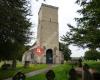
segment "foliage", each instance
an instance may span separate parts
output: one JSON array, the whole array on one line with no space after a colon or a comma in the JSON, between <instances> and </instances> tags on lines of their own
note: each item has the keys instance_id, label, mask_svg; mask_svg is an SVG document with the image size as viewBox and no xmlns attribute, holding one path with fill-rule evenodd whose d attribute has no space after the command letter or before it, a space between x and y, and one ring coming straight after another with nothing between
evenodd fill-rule
<instances>
[{"instance_id":1,"label":"foliage","mask_svg":"<svg viewBox=\"0 0 100 80\"><path fill-rule=\"evenodd\" d=\"M63 53L64 57L64 60L66 60L70 59L71 51L68 47L68 45L64 43L61 43L60 41L59 46L59 50Z\"/></svg>"},{"instance_id":2,"label":"foliage","mask_svg":"<svg viewBox=\"0 0 100 80\"><path fill-rule=\"evenodd\" d=\"M93 49L100 48L100 0L90 0L92 1L84 0L77 0L77 4L81 7L81 10L76 11L82 16L79 18L75 18L75 19L77 22L77 27L73 26L70 24L68 24L69 29L70 27L70 32L67 32L66 35L63 36L62 39L64 41L68 44L74 44L80 47Z\"/></svg>"},{"instance_id":3,"label":"foliage","mask_svg":"<svg viewBox=\"0 0 100 80\"><path fill-rule=\"evenodd\" d=\"M90 51L86 51L85 54L85 59L88 60L95 60L100 59L100 52L99 52L95 50L88 50Z\"/></svg>"},{"instance_id":4,"label":"foliage","mask_svg":"<svg viewBox=\"0 0 100 80\"><path fill-rule=\"evenodd\" d=\"M25 50L29 50L32 46L28 45L26 45Z\"/></svg>"},{"instance_id":5,"label":"foliage","mask_svg":"<svg viewBox=\"0 0 100 80\"><path fill-rule=\"evenodd\" d=\"M25 0L14 0L16 1L10 0L0 0L0 59L4 60L19 59L19 56L20 58L22 54L25 49L25 45L24 44L29 41L30 37L29 39L30 31L31 23L30 23L28 18L27 20L27 16L30 16L30 9L29 2Z\"/></svg>"}]
</instances>

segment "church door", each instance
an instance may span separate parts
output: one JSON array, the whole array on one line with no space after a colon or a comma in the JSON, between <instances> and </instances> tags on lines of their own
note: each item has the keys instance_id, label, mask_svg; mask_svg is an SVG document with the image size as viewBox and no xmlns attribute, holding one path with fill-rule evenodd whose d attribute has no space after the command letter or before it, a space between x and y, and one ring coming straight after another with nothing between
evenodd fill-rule
<instances>
[{"instance_id":1,"label":"church door","mask_svg":"<svg viewBox=\"0 0 100 80\"><path fill-rule=\"evenodd\" d=\"M52 49L48 49L46 52L46 63L49 64L53 64L53 53Z\"/></svg>"}]
</instances>

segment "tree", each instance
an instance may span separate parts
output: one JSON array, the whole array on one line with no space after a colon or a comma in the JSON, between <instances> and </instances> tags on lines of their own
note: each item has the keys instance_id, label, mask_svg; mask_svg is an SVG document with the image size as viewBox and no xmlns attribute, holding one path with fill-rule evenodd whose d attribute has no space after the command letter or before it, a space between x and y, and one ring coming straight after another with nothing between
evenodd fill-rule
<instances>
[{"instance_id":1,"label":"tree","mask_svg":"<svg viewBox=\"0 0 100 80\"><path fill-rule=\"evenodd\" d=\"M31 23L27 17L28 16L30 16L30 6L28 1L26 0L14 0L16 1L10 0L0 0L0 59L5 60L13 60L15 64L16 59L20 59L19 58L22 54L25 49L25 44L29 42L30 39L29 34L30 36L30 31Z\"/></svg>"},{"instance_id":2,"label":"tree","mask_svg":"<svg viewBox=\"0 0 100 80\"><path fill-rule=\"evenodd\" d=\"M99 52L95 50L90 50L85 52L85 57L83 57L87 60L95 60L100 59L100 52Z\"/></svg>"},{"instance_id":3,"label":"tree","mask_svg":"<svg viewBox=\"0 0 100 80\"><path fill-rule=\"evenodd\" d=\"M67 44L74 44L80 47L92 49L93 49L97 50L95 49L100 48L100 0L89 0L91 1L85 0L77 0L77 5L78 3L81 7L81 10L76 11L81 15L83 16L79 18L75 18L75 19L77 22L77 27L73 26L69 24L68 25L69 29L70 27L70 32L67 32L66 35L65 34L62 38L63 41L67 42Z\"/></svg>"},{"instance_id":4,"label":"tree","mask_svg":"<svg viewBox=\"0 0 100 80\"><path fill-rule=\"evenodd\" d=\"M69 49L67 44L63 43L60 42L59 45L59 50L63 53L64 57L64 60L66 60L70 59L70 55L72 54L70 49Z\"/></svg>"}]
</instances>

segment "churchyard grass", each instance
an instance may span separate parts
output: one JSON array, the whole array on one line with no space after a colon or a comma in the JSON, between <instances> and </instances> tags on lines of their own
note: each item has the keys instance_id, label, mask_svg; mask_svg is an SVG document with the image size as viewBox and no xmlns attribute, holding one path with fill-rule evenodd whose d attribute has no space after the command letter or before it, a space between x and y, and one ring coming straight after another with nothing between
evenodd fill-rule
<instances>
[{"instance_id":1,"label":"churchyard grass","mask_svg":"<svg viewBox=\"0 0 100 80\"><path fill-rule=\"evenodd\" d=\"M84 63L87 63L90 67L91 68L95 69L100 72L100 61L96 61L91 60L87 61L84 61Z\"/></svg>"},{"instance_id":2,"label":"churchyard grass","mask_svg":"<svg viewBox=\"0 0 100 80\"><path fill-rule=\"evenodd\" d=\"M43 64L34 64L36 65L33 64L28 67L29 68L24 68L22 64L18 63L20 64L17 64L17 68L13 70L13 69L8 70L4 71L0 69L0 80L3 80L5 78L11 77L17 73L19 71L24 72L22 73L27 73L32 71L42 69L47 67L49 65ZM56 76L55 80L68 80L68 75L69 69L70 69L72 64L71 64L65 63L67 64L60 64L52 69L54 70ZM86 61L82 63L86 63L91 67L89 68L93 68L100 72L100 62L94 61ZM32 77L26 78L26 80L46 80L45 75L45 73L41 73L43 74L36 75Z\"/></svg>"},{"instance_id":3,"label":"churchyard grass","mask_svg":"<svg viewBox=\"0 0 100 80\"><path fill-rule=\"evenodd\" d=\"M54 70L56 76L55 80L68 80L68 76L69 78L68 74L70 67L71 69L71 64L61 64L56 67L52 69ZM93 68L100 72L100 62L94 61L86 61L82 63L86 63L91 67L89 68ZM45 73L43 73L29 78L26 78L26 80L46 80L45 75ZM81 78L77 79L80 80L80 79Z\"/></svg>"},{"instance_id":4,"label":"churchyard grass","mask_svg":"<svg viewBox=\"0 0 100 80\"><path fill-rule=\"evenodd\" d=\"M71 67L71 65L67 64L59 64L58 66L53 68L54 71L56 76L55 80L68 80L68 72ZM46 80L45 75L45 73L41 74L25 79L28 80Z\"/></svg>"},{"instance_id":5,"label":"churchyard grass","mask_svg":"<svg viewBox=\"0 0 100 80\"><path fill-rule=\"evenodd\" d=\"M45 64L31 64L29 67L25 68L24 69L23 65L24 64L18 63L16 69L3 70L2 71L0 67L0 80L1 80L14 76L17 72L22 71L20 72L27 73L33 71L42 69L47 67L47 65Z\"/></svg>"}]
</instances>

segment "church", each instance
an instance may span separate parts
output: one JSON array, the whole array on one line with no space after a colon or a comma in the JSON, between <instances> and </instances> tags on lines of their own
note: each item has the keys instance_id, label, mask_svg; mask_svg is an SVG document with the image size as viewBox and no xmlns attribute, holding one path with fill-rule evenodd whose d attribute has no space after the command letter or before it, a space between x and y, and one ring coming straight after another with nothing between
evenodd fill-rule
<instances>
[{"instance_id":1,"label":"church","mask_svg":"<svg viewBox=\"0 0 100 80\"><path fill-rule=\"evenodd\" d=\"M34 44L29 50L24 53L22 60L23 62L28 61L32 63L40 63L53 64L62 63L63 59L63 56L59 50L59 30L58 15L58 7L50 6L52 5L42 4L38 13L38 23L37 36L37 40Z\"/></svg>"}]
</instances>

